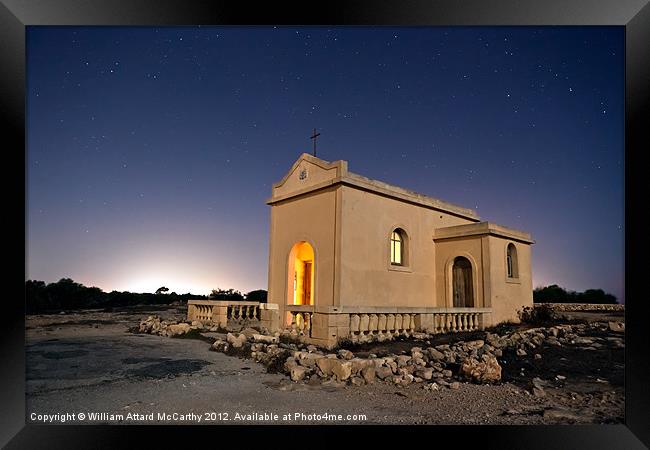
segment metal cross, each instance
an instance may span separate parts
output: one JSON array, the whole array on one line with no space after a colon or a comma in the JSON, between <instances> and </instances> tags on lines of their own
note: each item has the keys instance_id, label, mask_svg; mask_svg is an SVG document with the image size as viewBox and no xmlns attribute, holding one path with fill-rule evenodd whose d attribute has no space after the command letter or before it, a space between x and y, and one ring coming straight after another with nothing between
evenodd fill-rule
<instances>
[{"instance_id":1,"label":"metal cross","mask_svg":"<svg viewBox=\"0 0 650 450\"><path fill-rule=\"evenodd\" d=\"M313 139L313 156L316 156L316 139L319 135L320 137L320 133L316 133L316 129L314 127L313 131L313 135L309 138Z\"/></svg>"}]
</instances>

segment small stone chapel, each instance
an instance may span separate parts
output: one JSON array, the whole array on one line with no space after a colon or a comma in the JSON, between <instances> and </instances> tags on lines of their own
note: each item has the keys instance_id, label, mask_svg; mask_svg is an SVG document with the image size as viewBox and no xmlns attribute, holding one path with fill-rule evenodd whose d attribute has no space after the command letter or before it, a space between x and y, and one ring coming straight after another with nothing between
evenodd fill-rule
<instances>
[{"instance_id":1,"label":"small stone chapel","mask_svg":"<svg viewBox=\"0 0 650 450\"><path fill-rule=\"evenodd\" d=\"M475 211L349 172L347 162L342 160L331 162L303 153L279 182L273 185L271 198L267 202L270 206L268 304L278 304L279 327L292 327L308 341L330 347L342 339L364 341L423 331L432 332L463 331L480 329L506 321L518 322L518 311L532 303L531 246L534 242L530 234L481 220Z\"/></svg>"}]
</instances>

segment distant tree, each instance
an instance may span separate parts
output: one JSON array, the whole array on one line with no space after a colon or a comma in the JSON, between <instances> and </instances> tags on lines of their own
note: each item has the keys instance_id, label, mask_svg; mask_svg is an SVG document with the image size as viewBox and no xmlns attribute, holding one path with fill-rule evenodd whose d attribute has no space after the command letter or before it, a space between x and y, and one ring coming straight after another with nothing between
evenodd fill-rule
<instances>
[{"instance_id":1,"label":"distant tree","mask_svg":"<svg viewBox=\"0 0 650 450\"><path fill-rule=\"evenodd\" d=\"M229 300L240 301L244 300L244 297L240 291L232 289L222 290L224 289L216 288L218 289L213 289L209 297L210 299L219 300Z\"/></svg>"},{"instance_id":2,"label":"distant tree","mask_svg":"<svg viewBox=\"0 0 650 450\"><path fill-rule=\"evenodd\" d=\"M617 303L617 298L613 295L605 292L601 289L589 289L583 292L569 291L555 284L549 286L536 288L533 292L533 301L536 303L584 303L607 304L613 304Z\"/></svg>"},{"instance_id":3,"label":"distant tree","mask_svg":"<svg viewBox=\"0 0 650 450\"><path fill-rule=\"evenodd\" d=\"M168 292L169 290L168 288L163 286L163 287L158 288L155 292L156 295L161 294L165 292Z\"/></svg>"},{"instance_id":4,"label":"distant tree","mask_svg":"<svg viewBox=\"0 0 650 450\"><path fill-rule=\"evenodd\" d=\"M179 301L186 302L189 298L205 300L206 296L187 293L179 296L175 293L164 295L149 293L137 293L113 291L107 293L96 287L87 287L68 278L62 278L58 282L47 284L43 281L29 280L25 282L26 314L36 314L46 312L106 307L115 307L142 304L167 304ZM237 294L242 298L241 293L230 290L224 292L236 298ZM166 287L162 287L157 293L169 291Z\"/></svg>"},{"instance_id":5,"label":"distant tree","mask_svg":"<svg viewBox=\"0 0 650 450\"><path fill-rule=\"evenodd\" d=\"M246 295L246 300L249 301L253 301L262 303L266 303L267 301L267 296L268 292L265 290L255 290L248 292Z\"/></svg>"}]
</instances>

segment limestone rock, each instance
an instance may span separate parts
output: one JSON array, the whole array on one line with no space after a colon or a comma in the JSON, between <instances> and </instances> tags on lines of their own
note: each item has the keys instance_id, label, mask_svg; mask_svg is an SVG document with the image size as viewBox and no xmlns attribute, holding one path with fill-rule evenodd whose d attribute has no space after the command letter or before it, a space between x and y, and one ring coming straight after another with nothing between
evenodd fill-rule
<instances>
[{"instance_id":1,"label":"limestone rock","mask_svg":"<svg viewBox=\"0 0 650 450\"><path fill-rule=\"evenodd\" d=\"M290 371L299 364L297 362L294 357L291 357L287 358L283 365L284 369L288 372L292 372Z\"/></svg>"},{"instance_id":2,"label":"limestone rock","mask_svg":"<svg viewBox=\"0 0 650 450\"><path fill-rule=\"evenodd\" d=\"M239 348L243 346L243 345L247 340L246 336L244 334L240 334L237 336L231 333L227 333L227 342L231 344L234 348Z\"/></svg>"},{"instance_id":3,"label":"limestone rock","mask_svg":"<svg viewBox=\"0 0 650 450\"><path fill-rule=\"evenodd\" d=\"M425 380L431 380L433 376L433 368L420 368L415 371L415 375Z\"/></svg>"},{"instance_id":4,"label":"limestone rock","mask_svg":"<svg viewBox=\"0 0 650 450\"><path fill-rule=\"evenodd\" d=\"M502 369L495 357L488 355L483 355L483 361L479 362L478 360L471 358L465 359L462 363L460 369L460 374L464 377L473 381L481 383L485 383L498 381L501 379Z\"/></svg>"},{"instance_id":5,"label":"limestone rock","mask_svg":"<svg viewBox=\"0 0 650 450\"><path fill-rule=\"evenodd\" d=\"M611 331L616 332L624 333L625 331L625 323L621 322L617 322L612 321L608 322L608 326Z\"/></svg>"},{"instance_id":6,"label":"limestone rock","mask_svg":"<svg viewBox=\"0 0 650 450\"><path fill-rule=\"evenodd\" d=\"M351 364L349 361L343 362L339 360L332 360L332 372L336 377L340 381L345 381L352 375Z\"/></svg>"},{"instance_id":7,"label":"limestone rock","mask_svg":"<svg viewBox=\"0 0 650 450\"><path fill-rule=\"evenodd\" d=\"M407 365L407 363L411 360L411 356L405 355L401 355L397 357L397 363L398 367L402 367Z\"/></svg>"},{"instance_id":8,"label":"limestone rock","mask_svg":"<svg viewBox=\"0 0 650 450\"><path fill-rule=\"evenodd\" d=\"M344 349L342 349L338 351L338 355L341 359L350 360L354 357L353 351L352 353L351 351Z\"/></svg>"},{"instance_id":9,"label":"limestone rock","mask_svg":"<svg viewBox=\"0 0 650 450\"><path fill-rule=\"evenodd\" d=\"M252 336L252 340L256 342L259 342L269 344L275 344L279 343L279 339L278 337L259 334L253 334Z\"/></svg>"},{"instance_id":10,"label":"limestone rock","mask_svg":"<svg viewBox=\"0 0 650 450\"><path fill-rule=\"evenodd\" d=\"M528 353L524 350L520 348L519 347L516 351L517 356L526 356L527 354Z\"/></svg>"},{"instance_id":11,"label":"limestone rock","mask_svg":"<svg viewBox=\"0 0 650 450\"><path fill-rule=\"evenodd\" d=\"M172 336L177 336L182 335L190 331L191 328L189 324L185 323L178 323L180 324L169 325L167 328L167 335L171 337Z\"/></svg>"},{"instance_id":12,"label":"limestone rock","mask_svg":"<svg viewBox=\"0 0 650 450\"><path fill-rule=\"evenodd\" d=\"M226 352L228 348L229 344L221 339L217 339L212 345L212 349L219 352Z\"/></svg>"},{"instance_id":13,"label":"limestone rock","mask_svg":"<svg viewBox=\"0 0 650 450\"><path fill-rule=\"evenodd\" d=\"M316 364L323 374L328 377L332 375L333 365L334 361L336 361L335 359L326 357L321 358L316 360Z\"/></svg>"},{"instance_id":14,"label":"limestone rock","mask_svg":"<svg viewBox=\"0 0 650 450\"><path fill-rule=\"evenodd\" d=\"M382 380L383 380L392 375L393 373L390 367L386 367L382 366L381 367L377 367L375 372L377 377Z\"/></svg>"},{"instance_id":15,"label":"limestone rock","mask_svg":"<svg viewBox=\"0 0 650 450\"><path fill-rule=\"evenodd\" d=\"M368 365L361 370L361 374L364 380L367 384L372 384L375 380L376 369L375 369L374 365Z\"/></svg>"},{"instance_id":16,"label":"limestone rock","mask_svg":"<svg viewBox=\"0 0 650 450\"><path fill-rule=\"evenodd\" d=\"M355 358L351 360L350 359L352 373L356 375L357 374L361 372L365 367L370 365L374 366L373 362L369 360L359 358Z\"/></svg>"},{"instance_id":17,"label":"limestone rock","mask_svg":"<svg viewBox=\"0 0 650 450\"><path fill-rule=\"evenodd\" d=\"M290 371L291 379L293 381L299 381L303 380L305 376L308 371L308 369L304 367L296 365L296 366L292 367Z\"/></svg>"},{"instance_id":18,"label":"limestone rock","mask_svg":"<svg viewBox=\"0 0 650 450\"><path fill-rule=\"evenodd\" d=\"M259 334L259 331L253 328L252 328L249 327L244 329L240 332L243 334L249 339L253 338L254 335Z\"/></svg>"}]
</instances>

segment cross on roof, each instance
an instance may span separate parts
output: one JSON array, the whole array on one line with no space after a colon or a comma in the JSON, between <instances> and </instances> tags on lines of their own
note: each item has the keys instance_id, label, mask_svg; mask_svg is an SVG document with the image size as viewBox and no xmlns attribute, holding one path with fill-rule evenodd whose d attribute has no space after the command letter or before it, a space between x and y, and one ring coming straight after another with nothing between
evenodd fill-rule
<instances>
[{"instance_id":1,"label":"cross on roof","mask_svg":"<svg viewBox=\"0 0 650 450\"><path fill-rule=\"evenodd\" d=\"M316 138L322 133L317 133L315 127L313 130L313 135L309 138L313 140L313 156L316 156Z\"/></svg>"}]
</instances>

